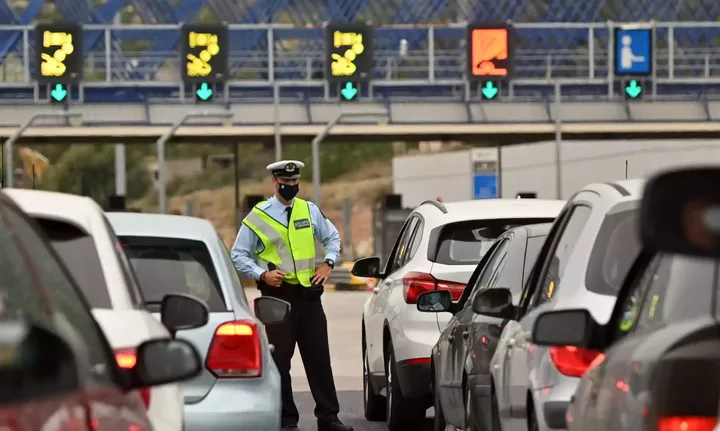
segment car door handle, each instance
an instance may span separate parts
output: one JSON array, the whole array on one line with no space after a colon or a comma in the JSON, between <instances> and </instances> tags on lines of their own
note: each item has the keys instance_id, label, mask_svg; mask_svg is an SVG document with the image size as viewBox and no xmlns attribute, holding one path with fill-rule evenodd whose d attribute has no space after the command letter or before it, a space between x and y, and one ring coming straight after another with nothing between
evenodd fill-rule
<instances>
[{"instance_id":1,"label":"car door handle","mask_svg":"<svg viewBox=\"0 0 720 431\"><path fill-rule=\"evenodd\" d=\"M463 338L466 339L469 337L469 333L468 331L464 331L462 334Z\"/></svg>"},{"instance_id":2,"label":"car door handle","mask_svg":"<svg viewBox=\"0 0 720 431\"><path fill-rule=\"evenodd\" d=\"M375 287L372 292L375 295L377 295L380 289L377 287Z\"/></svg>"},{"instance_id":3,"label":"car door handle","mask_svg":"<svg viewBox=\"0 0 720 431\"><path fill-rule=\"evenodd\" d=\"M516 340L513 338L509 338L507 342L508 347L514 347L516 343Z\"/></svg>"},{"instance_id":4,"label":"car door handle","mask_svg":"<svg viewBox=\"0 0 720 431\"><path fill-rule=\"evenodd\" d=\"M450 335L448 338L448 341L451 343L453 343L455 338L454 335Z\"/></svg>"}]
</instances>

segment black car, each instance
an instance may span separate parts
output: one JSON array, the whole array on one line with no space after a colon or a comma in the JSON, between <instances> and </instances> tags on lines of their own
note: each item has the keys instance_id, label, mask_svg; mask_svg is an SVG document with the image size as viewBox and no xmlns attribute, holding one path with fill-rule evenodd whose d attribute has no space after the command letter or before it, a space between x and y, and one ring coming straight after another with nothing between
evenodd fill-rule
<instances>
[{"instance_id":1,"label":"black car","mask_svg":"<svg viewBox=\"0 0 720 431\"><path fill-rule=\"evenodd\" d=\"M640 221L643 250L632 266L622 286L610 320L603 324L594 321L589 312L583 309L549 311L539 315L532 332L533 343L548 346L573 346L602 352L584 374L567 411L568 430L606 430L713 431L718 424L717 408L720 397L720 193L716 191L720 176L720 168L682 170L663 174L647 183L643 197Z\"/></svg>"},{"instance_id":2,"label":"black car","mask_svg":"<svg viewBox=\"0 0 720 431\"><path fill-rule=\"evenodd\" d=\"M426 296L428 306L417 306L421 311L434 312L448 311L455 314L442 333L432 352L431 361L435 415L435 430L444 431L447 424L465 429L466 416L464 396L466 387L479 388L490 386L490 362L504 323L501 319L481 316L474 313L471 299L478 290L499 287L510 289L517 302L534 263L552 225L552 223L517 227L507 231L497 239L473 273L458 303L445 305L436 301L430 301L432 295Z\"/></svg>"}]
</instances>

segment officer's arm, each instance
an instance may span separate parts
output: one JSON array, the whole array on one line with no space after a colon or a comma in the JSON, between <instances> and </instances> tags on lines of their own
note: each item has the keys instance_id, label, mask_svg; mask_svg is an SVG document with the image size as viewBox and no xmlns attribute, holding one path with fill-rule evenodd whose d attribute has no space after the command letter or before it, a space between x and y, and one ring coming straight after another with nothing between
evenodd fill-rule
<instances>
[{"instance_id":1,"label":"officer's arm","mask_svg":"<svg viewBox=\"0 0 720 431\"><path fill-rule=\"evenodd\" d=\"M262 245L256 234L249 228L243 224L239 231L234 244L231 250L231 257L235 267L238 271L246 277L259 280L264 270L256 263L255 250L262 250Z\"/></svg>"},{"instance_id":2,"label":"officer's arm","mask_svg":"<svg viewBox=\"0 0 720 431\"><path fill-rule=\"evenodd\" d=\"M309 208L311 213L311 217L316 238L323 244L326 251L325 259L330 259L336 262L340 253L341 247L341 239L338 230L330 220L326 218L320 209L312 203L309 203Z\"/></svg>"}]
</instances>

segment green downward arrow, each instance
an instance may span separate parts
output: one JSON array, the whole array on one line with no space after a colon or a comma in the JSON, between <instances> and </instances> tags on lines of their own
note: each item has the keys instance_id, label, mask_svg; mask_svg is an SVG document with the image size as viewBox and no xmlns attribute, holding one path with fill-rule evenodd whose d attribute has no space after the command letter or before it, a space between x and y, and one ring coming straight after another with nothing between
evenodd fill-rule
<instances>
[{"instance_id":1,"label":"green downward arrow","mask_svg":"<svg viewBox=\"0 0 720 431\"><path fill-rule=\"evenodd\" d=\"M481 91L483 95L484 96L488 99L492 99L497 95L498 91L497 87L495 85L492 81L488 81L484 86Z\"/></svg>"},{"instance_id":2,"label":"green downward arrow","mask_svg":"<svg viewBox=\"0 0 720 431\"><path fill-rule=\"evenodd\" d=\"M202 83L200 87L196 91L196 93L197 97L204 101L206 101L211 98L213 94L213 90L209 88L208 84L206 83Z\"/></svg>"},{"instance_id":3,"label":"green downward arrow","mask_svg":"<svg viewBox=\"0 0 720 431\"><path fill-rule=\"evenodd\" d=\"M341 90L340 92L344 99L348 101L353 99L359 91L354 87L355 86L351 83L349 82L345 84L345 85Z\"/></svg>"},{"instance_id":4,"label":"green downward arrow","mask_svg":"<svg viewBox=\"0 0 720 431\"><path fill-rule=\"evenodd\" d=\"M64 100L66 98L67 94L67 90L65 90L62 84L56 84L54 88L50 91L51 96L55 101L60 102Z\"/></svg>"},{"instance_id":5,"label":"green downward arrow","mask_svg":"<svg viewBox=\"0 0 720 431\"><path fill-rule=\"evenodd\" d=\"M627 86L626 86L625 90L628 96L633 99L638 97L642 92L642 88L638 83L636 80L631 80Z\"/></svg>"}]
</instances>

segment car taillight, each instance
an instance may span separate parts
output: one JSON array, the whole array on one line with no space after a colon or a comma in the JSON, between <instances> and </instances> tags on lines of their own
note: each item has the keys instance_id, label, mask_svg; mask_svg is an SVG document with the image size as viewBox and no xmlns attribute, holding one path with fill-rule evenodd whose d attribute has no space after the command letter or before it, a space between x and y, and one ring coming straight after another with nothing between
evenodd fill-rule
<instances>
[{"instance_id":1,"label":"car taillight","mask_svg":"<svg viewBox=\"0 0 720 431\"><path fill-rule=\"evenodd\" d=\"M718 423L717 418L713 417L676 416L674 417L664 417L659 419L658 426L658 431L712 431Z\"/></svg>"},{"instance_id":2,"label":"car taillight","mask_svg":"<svg viewBox=\"0 0 720 431\"><path fill-rule=\"evenodd\" d=\"M258 377L262 375L262 360L260 339L256 323L248 321L233 321L221 324L216 330L209 349L206 361L206 366L217 378L235 378Z\"/></svg>"},{"instance_id":3,"label":"car taillight","mask_svg":"<svg viewBox=\"0 0 720 431\"><path fill-rule=\"evenodd\" d=\"M465 288L465 284L440 280L437 280L432 274L417 272L408 272L403 278L403 293L406 304L415 304L420 294L434 290L445 290L450 291L453 301L459 300Z\"/></svg>"},{"instance_id":4,"label":"car taillight","mask_svg":"<svg viewBox=\"0 0 720 431\"><path fill-rule=\"evenodd\" d=\"M121 348L115 350L116 361L119 367L126 369L131 369L135 367L137 363L136 348ZM139 391L140 396L146 408L149 408L150 402L150 388L141 388Z\"/></svg>"},{"instance_id":5,"label":"car taillight","mask_svg":"<svg viewBox=\"0 0 720 431\"><path fill-rule=\"evenodd\" d=\"M585 349L573 346L566 346L562 347L550 347L550 356L552 361L560 373L573 377L581 377L590 367L593 362L603 353L593 350Z\"/></svg>"}]
</instances>

